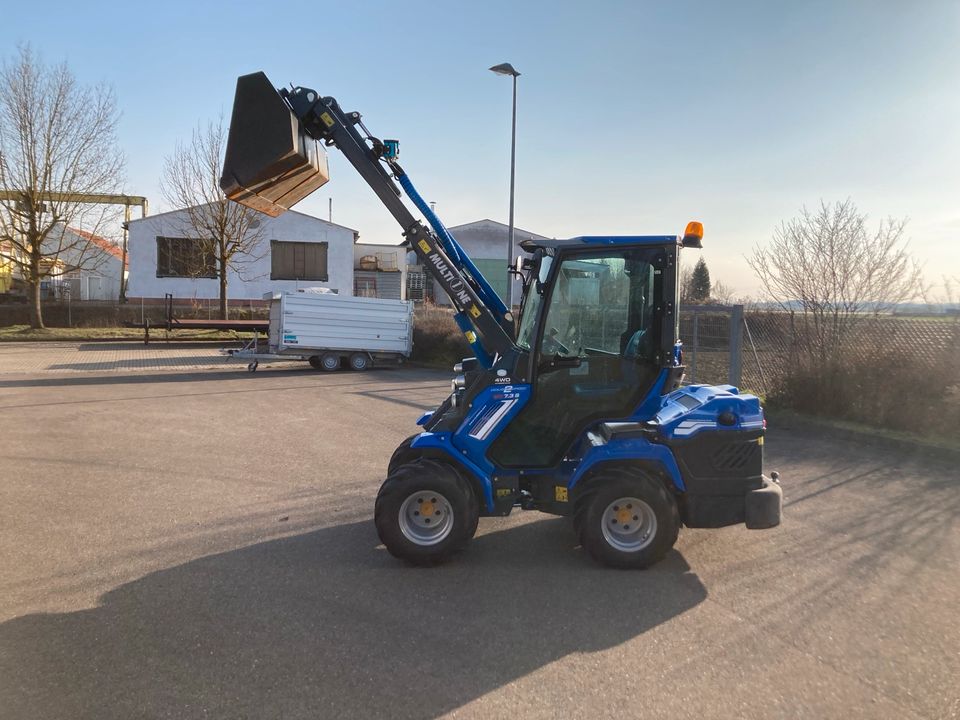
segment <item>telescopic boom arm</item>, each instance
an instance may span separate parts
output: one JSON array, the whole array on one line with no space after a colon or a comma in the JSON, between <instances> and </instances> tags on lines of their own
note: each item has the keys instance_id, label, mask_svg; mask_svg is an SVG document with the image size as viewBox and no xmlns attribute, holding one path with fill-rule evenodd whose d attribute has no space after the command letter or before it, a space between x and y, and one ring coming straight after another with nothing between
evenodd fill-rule
<instances>
[{"instance_id":1,"label":"telescopic boom arm","mask_svg":"<svg viewBox=\"0 0 960 720\"><path fill-rule=\"evenodd\" d=\"M414 252L450 298L456 312L455 318L482 365L491 367L496 355L503 356L515 350L512 315L462 248L420 196L398 162L398 141L373 138L363 125L359 112L344 112L335 99L301 87L276 91L263 72L239 77L221 184L229 198L275 217L328 181L324 150L315 143L337 146L399 223ZM416 219L401 199L401 188L429 221L430 229Z\"/></svg>"}]
</instances>

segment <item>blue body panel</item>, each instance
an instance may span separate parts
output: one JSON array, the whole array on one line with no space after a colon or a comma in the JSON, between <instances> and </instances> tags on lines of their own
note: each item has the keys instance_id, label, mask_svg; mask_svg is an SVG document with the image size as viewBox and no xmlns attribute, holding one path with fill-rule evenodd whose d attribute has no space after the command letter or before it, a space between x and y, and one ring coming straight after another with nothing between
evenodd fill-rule
<instances>
[{"instance_id":1,"label":"blue body panel","mask_svg":"<svg viewBox=\"0 0 960 720\"><path fill-rule=\"evenodd\" d=\"M664 380L661 376L648 396L629 420L639 422L655 419L659 428L659 435L667 440L683 440L694 437L701 432L729 432L762 429L764 425L763 412L758 398L752 395L743 395L733 386L713 386L699 385L680 388L664 396L659 395ZM644 438L629 438L591 445L583 455L567 485L571 489L593 467L602 462L641 460L660 464L678 491L684 492L686 488L682 475L670 448L664 444L654 443ZM724 413L732 413L734 420L730 425L720 424L717 418Z\"/></svg>"},{"instance_id":2,"label":"blue body panel","mask_svg":"<svg viewBox=\"0 0 960 720\"><path fill-rule=\"evenodd\" d=\"M655 415L661 434L668 439L687 439L705 431L717 431L726 432L762 429L764 425L764 418L759 398L748 394L740 394L737 388L729 385L719 386L693 385L681 388L663 397L661 406ZM731 413L735 421L731 424L720 424L717 418L724 413Z\"/></svg>"},{"instance_id":3,"label":"blue body panel","mask_svg":"<svg viewBox=\"0 0 960 720\"><path fill-rule=\"evenodd\" d=\"M669 372L663 370L648 394L629 418L610 418L606 421L644 422L653 419L659 425L659 435L666 440L685 440L703 432L729 432L762 429L764 425L763 412L758 398L752 395L741 395L735 387L698 385L683 387L665 395L661 394ZM486 456L492 443L526 405L532 396L532 387L527 384L488 386L476 396L465 419L455 432L422 433L412 444L413 449L438 449L477 480L488 514L494 511L493 476L517 475L517 470L496 467ZM566 476L567 487L572 490L587 473L602 462L644 461L658 465L671 481L678 492L686 492L684 479L670 447L643 437L615 439L605 443L597 434L585 435L573 443L573 450L557 467L525 469L528 474L549 474L561 481ZM722 413L732 414L733 423L721 424L717 420ZM425 413L417 422L422 426L428 422L434 413Z\"/></svg>"},{"instance_id":4,"label":"blue body panel","mask_svg":"<svg viewBox=\"0 0 960 720\"><path fill-rule=\"evenodd\" d=\"M484 389L475 397L471 410L453 436L453 444L456 449L474 461L478 466L486 468L493 474L494 466L486 457L487 450L500 433L526 405L532 394L532 387L528 384L492 385Z\"/></svg>"},{"instance_id":5,"label":"blue body panel","mask_svg":"<svg viewBox=\"0 0 960 720\"><path fill-rule=\"evenodd\" d=\"M454 432L423 433L411 443L414 449L437 449L441 450L478 480L488 512L493 512L494 506L493 483L492 479L498 470L485 455L492 443L528 402L532 393L532 387L528 384L490 385L475 396L470 410L459 428ZM425 425L433 414L422 415L417 424Z\"/></svg>"},{"instance_id":6,"label":"blue body panel","mask_svg":"<svg viewBox=\"0 0 960 720\"><path fill-rule=\"evenodd\" d=\"M457 452L453 446L450 432L423 432L412 442L411 447L420 450L438 450L447 455L452 462L468 472L473 477L477 480L482 491L487 512L493 512L493 499L491 475L483 468L477 466L472 459Z\"/></svg>"},{"instance_id":7,"label":"blue body panel","mask_svg":"<svg viewBox=\"0 0 960 720\"><path fill-rule=\"evenodd\" d=\"M644 438L631 438L592 446L585 453L568 483L568 488L573 489L579 480L592 468L601 463L644 460L661 465L670 478L677 490L683 492L686 488L678 466L672 453L667 446L653 443Z\"/></svg>"}]
</instances>

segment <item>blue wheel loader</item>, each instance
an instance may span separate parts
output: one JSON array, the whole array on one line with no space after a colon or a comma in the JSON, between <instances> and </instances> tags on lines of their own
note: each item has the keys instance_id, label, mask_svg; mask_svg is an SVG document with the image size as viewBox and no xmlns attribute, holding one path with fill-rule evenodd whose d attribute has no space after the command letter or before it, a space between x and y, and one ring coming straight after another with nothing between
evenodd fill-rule
<instances>
[{"instance_id":1,"label":"blue wheel loader","mask_svg":"<svg viewBox=\"0 0 960 720\"><path fill-rule=\"evenodd\" d=\"M373 512L378 535L391 554L416 565L434 565L462 550L475 534L480 516L508 516L516 507L570 517L582 547L598 562L620 568L644 568L660 560L675 543L680 527L713 528L739 524L755 529L772 528L781 522L782 493L774 472L767 478L763 468L764 415L758 398L728 386L682 385L684 367L678 333L678 260L682 247L701 247L702 225L691 222L682 235L594 236L522 242L526 254L512 270L523 279L522 303L516 318L420 194L399 162L399 142L372 137L358 112L343 111L337 101L308 88L276 89L262 72L239 77L220 186L230 199L275 217L329 180L325 147L341 151L399 223L406 241L452 302L455 320L474 354L455 366L449 397L417 421L420 429L394 451Z\"/></svg>"}]
</instances>

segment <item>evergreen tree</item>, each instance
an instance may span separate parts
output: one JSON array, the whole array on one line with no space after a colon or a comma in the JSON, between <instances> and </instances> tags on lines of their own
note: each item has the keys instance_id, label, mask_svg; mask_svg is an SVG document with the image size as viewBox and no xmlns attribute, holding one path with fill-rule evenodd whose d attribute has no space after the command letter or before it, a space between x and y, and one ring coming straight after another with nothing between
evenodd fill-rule
<instances>
[{"instance_id":1,"label":"evergreen tree","mask_svg":"<svg viewBox=\"0 0 960 720\"><path fill-rule=\"evenodd\" d=\"M703 258L701 257L694 268L690 280L689 296L692 302L705 302L709 300L711 295L711 282L708 268Z\"/></svg>"}]
</instances>

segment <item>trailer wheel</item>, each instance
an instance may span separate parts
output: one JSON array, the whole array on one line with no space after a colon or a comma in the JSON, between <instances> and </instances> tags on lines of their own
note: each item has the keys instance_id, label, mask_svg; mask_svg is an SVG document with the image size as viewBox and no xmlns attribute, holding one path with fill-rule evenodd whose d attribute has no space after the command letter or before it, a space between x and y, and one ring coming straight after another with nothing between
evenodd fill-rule
<instances>
[{"instance_id":1,"label":"trailer wheel","mask_svg":"<svg viewBox=\"0 0 960 720\"><path fill-rule=\"evenodd\" d=\"M577 498L574 517L575 528L584 549L599 563L617 568L646 568L660 560L674 545L679 534L680 519L676 502L661 482L636 470L621 467L604 470L590 479Z\"/></svg>"},{"instance_id":2,"label":"trailer wheel","mask_svg":"<svg viewBox=\"0 0 960 720\"><path fill-rule=\"evenodd\" d=\"M371 365L370 357L365 353L358 353L360 352L351 354L349 362L351 368L356 371L363 371L368 369Z\"/></svg>"},{"instance_id":3,"label":"trailer wheel","mask_svg":"<svg viewBox=\"0 0 960 720\"><path fill-rule=\"evenodd\" d=\"M312 356L307 360L314 369L328 371L340 370L340 357L335 353L325 353L322 355L316 356Z\"/></svg>"},{"instance_id":4,"label":"trailer wheel","mask_svg":"<svg viewBox=\"0 0 960 720\"><path fill-rule=\"evenodd\" d=\"M390 474L379 490L375 507L375 525L380 539L392 555L416 565L430 566L442 563L464 548L476 532L479 515L478 499L468 481L450 464L424 458L399 466Z\"/></svg>"},{"instance_id":5,"label":"trailer wheel","mask_svg":"<svg viewBox=\"0 0 960 720\"><path fill-rule=\"evenodd\" d=\"M254 361L248 364L247 367L248 372L252 373L256 372L256 371L258 367L258 361L254 360Z\"/></svg>"}]
</instances>

